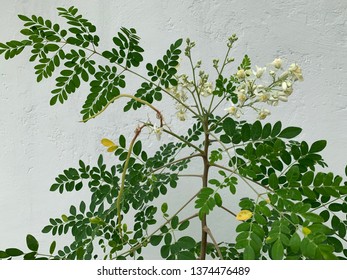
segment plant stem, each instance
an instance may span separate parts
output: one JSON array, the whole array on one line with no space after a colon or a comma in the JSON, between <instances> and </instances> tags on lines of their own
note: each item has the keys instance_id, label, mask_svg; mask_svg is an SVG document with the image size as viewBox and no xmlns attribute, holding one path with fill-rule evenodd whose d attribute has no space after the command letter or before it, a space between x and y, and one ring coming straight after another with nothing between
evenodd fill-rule
<instances>
[{"instance_id":1,"label":"plant stem","mask_svg":"<svg viewBox=\"0 0 347 280\"><path fill-rule=\"evenodd\" d=\"M208 177L210 164L208 158L209 146L210 142L208 128L208 117L209 116L205 115L203 123L204 132L205 136L204 145L204 152L202 157L203 159L204 168L202 180L202 188L206 188L208 184ZM205 230L206 226L207 228L207 223L206 214L202 214L201 227L201 245L200 256L200 260L205 260L206 256L207 242L207 233Z\"/></svg>"},{"instance_id":2,"label":"plant stem","mask_svg":"<svg viewBox=\"0 0 347 280\"><path fill-rule=\"evenodd\" d=\"M106 104L104 108L102 108L99 112L92 116L82 121L83 122L87 122L87 121L96 117L105 111L109 105L113 103L116 100L123 97L129 98L134 100L145 105L146 105L152 109L157 112L158 115L161 115L160 111L152 105L146 101L136 97L130 94L121 94L113 98ZM162 121L163 119L164 118L160 118L161 123L161 127L163 125Z\"/></svg>"},{"instance_id":3,"label":"plant stem","mask_svg":"<svg viewBox=\"0 0 347 280\"><path fill-rule=\"evenodd\" d=\"M211 230L206 226L204 229L205 231L211 239L214 245L221 260L223 260L223 256L222 255L219 247L218 244L215 239L213 235L212 234Z\"/></svg>"},{"instance_id":4,"label":"plant stem","mask_svg":"<svg viewBox=\"0 0 347 280\"><path fill-rule=\"evenodd\" d=\"M223 206L221 206L219 207L229 213L235 217L236 217L236 214L230 210Z\"/></svg>"},{"instance_id":5,"label":"plant stem","mask_svg":"<svg viewBox=\"0 0 347 280\"><path fill-rule=\"evenodd\" d=\"M188 56L192 70L193 76L193 80L196 94L197 94L198 99L201 111L202 116L204 113L204 108L201 101L200 95L200 91L198 90L196 77L195 70L191 56L191 55Z\"/></svg>"},{"instance_id":6,"label":"plant stem","mask_svg":"<svg viewBox=\"0 0 347 280\"><path fill-rule=\"evenodd\" d=\"M182 206L167 220L161 225L153 232L140 243L135 246L129 250L119 255L122 256L127 256L133 252L140 248L146 243L150 240L150 238L158 232L162 227L171 222L171 220L181 212L189 203L195 199L200 192L200 189L199 192L198 192L194 195ZM191 217L187 218L180 222L191 219L196 217L196 215L192 215Z\"/></svg>"},{"instance_id":7,"label":"plant stem","mask_svg":"<svg viewBox=\"0 0 347 280\"><path fill-rule=\"evenodd\" d=\"M179 225L185 222L186 221L188 221L195 218L199 216L199 214L197 213L194 214L184 219L179 222Z\"/></svg>"},{"instance_id":8,"label":"plant stem","mask_svg":"<svg viewBox=\"0 0 347 280\"><path fill-rule=\"evenodd\" d=\"M171 131L166 129L163 129L163 131L173 136L183 142L187 145L194 148L197 151L203 155L204 153L204 151L195 145L188 141L183 138L184 137L179 136Z\"/></svg>"},{"instance_id":9,"label":"plant stem","mask_svg":"<svg viewBox=\"0 0 347 280\"><path fill-rule=\"evenodd\" d=\"M125 179L126 173L129 163L133 148L134 145L137 138L141 132L141 130L145 127L144 125L142 126L137 128L135 132L135 134L130 144L129 149L126 160L124 164L121 181L121 185L119 190L116 202L117 211L117 215L119 231L121 237L122 237L121 218L121 202L124 190L125 183Z\"/></svg>"},{"instance_id":10,"label":"plant stem","mask_svg":"<svg viewBox=\"0 0 347 280\"><path fill-rule=\"evenodd\" d=\"M195 177L202 178L202 175L198 174L178 174L179 177Z\"/></svg>"},{"instance_id":11,"label":"plant stem","mask_svg":"<svg viewBox=\"0 0 347 280\"><path fill-rule=\"evenodd\" d=\"M200 154L192 154L192 155L184 157L174 161L168 163L151 171L149 174L151 174L163 169L164 169L172 165L182 161L185 160L190 159L195 157L199 157L202 155Z\"/></svg>"}]
</instances>

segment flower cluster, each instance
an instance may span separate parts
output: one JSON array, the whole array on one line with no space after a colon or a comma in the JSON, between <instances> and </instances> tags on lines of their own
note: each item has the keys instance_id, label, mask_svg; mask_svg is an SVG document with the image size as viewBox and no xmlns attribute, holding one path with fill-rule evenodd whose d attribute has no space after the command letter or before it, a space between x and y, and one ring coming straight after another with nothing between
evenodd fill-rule
<instances>
[{"instance_id":1,"label":"flower cluster","mask_svg":"<svg viewBox=\"0 0 347 280\"><path fill-rule=\"evenodd\" d=\"M297 81L302 81L303 79L301 68L296 63L291 64L288 69L283 71L282 65L283 63L282 59L277 58L267 67L256 67L253 71L250 69L239 69L234 76L238 84L237 90L235 92L238 98L238 102L225 109L228 113L238 118L241 116L243 107L250 107L257 111L259 120L265 119L271 113L268 109L256 107L256 103L265 103L272 106L277 106L281 102L287 102L289 97L293 91L293 84ZM270 81L266 81L265 73L268 69L268 77L272 78Z\"/></svg>"},{"instance_id":2,"label":"flower cluster","mask_svg":"<svg viewBox=\"0 0 347 280\"><path fill-rule=\"evenodd\" d=\"M170 91L175 98L176 99L176 103L175 105L177 110L176 114L177 118L181 121L185 121L187 117L186 113L187 111L187 106L186 102L188 98L187 91L191 86L192 88L192 82L188 81L188 77L185 75L183 75L179 77L179 82L177 86L170 88Z\"/></svg>"},{"instance_id":3,"label":"flower cluster","mask_svg":"<svg viewBox=\"0 0 347 280\"><path fill-rule=\"evenodd\" d=\"M200 95L204 97L208 97L208 96L212 95L213 90L213 86L211 82L208 82L209 75L205 74L205 72L204 71L200 71L199 74L200 80L198 86L198 91Z\"/></svg>"}]
</instances>

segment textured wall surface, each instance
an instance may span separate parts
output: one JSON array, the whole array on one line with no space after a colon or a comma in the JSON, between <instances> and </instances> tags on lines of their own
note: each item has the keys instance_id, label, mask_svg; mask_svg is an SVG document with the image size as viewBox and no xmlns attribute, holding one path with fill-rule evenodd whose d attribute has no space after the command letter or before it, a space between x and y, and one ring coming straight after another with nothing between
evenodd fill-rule
<instances>
[{"instance_id":1,"label":"textured wall surface","mask_svg":"<svg viewBox=\"0 0 347 280\"><path fill-rule=\"evenodd\" d=\"M310 142L320 139L328 139L328 146L323 153L329 166L337 173L343 173L346 160L347 144L347 0L288 1L278 0L239 1L235 0L173 0L136 0L121 1L117 0L79 0L72 3L96 25L102 41L101 48L110 48L111 39L121 26L135 27L142 38L146 61L154 61L160 57L170 43L181 37L189 37L197 43L194 56L202 59L206 69L210 70L212 58L224 56L226 39L235 32L240 38L232 52L238 63L246 52L251 58L254 65L262 66L281 56L286 63L296 62L302 67L305 81L296 85L295 93L287 103L273 109L269 121L273 122L279 119L286 125L302 126L303 130L302 138ZM104 137L116 139L119 131L131 136L138 120L146 119L150 112L129 113L125 116L121 114L122 103L113 105L100 117L85 124L80 123L79 112L87 92L86 86L75 93L65 105L49 106L50 91L54 85L54 79L36 83L33 67L28 61L29 53L24 53L15 59L6 61L0 56L0 248L25 245L25 234L32 233L47 245L47 237L39 234L40 230L47 222L49 217L54 217L68 210L69 204L81 200L83 193L70 193L63 196L47 191L55 178L64 168L77 165L79 158L88 163L95 163L99 154L104 152L99 141ZM21 22L16 14L37 14L56 22L63 22L57 15L56 6L71 6L71 1L16 0L10 1L0 0L0 43L20 37ZM166 103L162 109L165 113L166 121L176 129L184 131L185 123L179 123L174 116L174 105ZM158 146L153 137L146 135L143 139L151 151ZM229 237L230 230L227 226L217 231L219 237ZM111 162L110 154L105 154L106 161ZM130 86L130 91L138 85L138 81ZM176 197L173 193L168 199L174 201ZM157 257L156 253L149 252L150 257ZM182 188L182 192L191 192Z\"/></svg>"}]
</instances>

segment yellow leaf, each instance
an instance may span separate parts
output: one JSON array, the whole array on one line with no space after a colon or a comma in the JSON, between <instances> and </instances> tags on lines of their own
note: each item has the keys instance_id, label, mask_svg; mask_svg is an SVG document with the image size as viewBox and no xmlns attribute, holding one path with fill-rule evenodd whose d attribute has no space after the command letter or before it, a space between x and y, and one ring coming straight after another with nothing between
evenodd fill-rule
<instances>
[{"instance_id":1,"label":"yellow leaf","mask_svg":"<svg viewBox=\"0 0 347 280\"><path fill-rule=\"evenodd\" d=\"M116 146L114 142L106 138L103 138L101 141L102 145L107 146L105 147L109 147Z\"/></svg>"},{"instance_id":2,"label":"yellow leaf","mask_svg":"<svg viewBox=\"0 0 347 280\"><path fill-rule=\"evenodd\" d=\"M109 152L113 152L119 147L115 145L114 146L110 146L107 150Z\"/></svg>"},{"instance_id":3,"label":"yellow leaf","mask_svg":"<svg viewBox=\"0 0 347 280\"><path fill-rule=\"evenodd\" d=\"M242 210L236 215L236 219L240 221L245 221L251 218L253 214L252 213L251 211L247 210Z\"/></svg>"},{"instance_id":4,"label":"yellow leaf","mask_svg":"<svg viewBox=\"0 0 347 280\"><path fill-rule=\"evenodd\" d=\"M303 227L302 231L305 236L309 235L312 231L308 228L307 227Z\"/></svg>"}]
</instances>

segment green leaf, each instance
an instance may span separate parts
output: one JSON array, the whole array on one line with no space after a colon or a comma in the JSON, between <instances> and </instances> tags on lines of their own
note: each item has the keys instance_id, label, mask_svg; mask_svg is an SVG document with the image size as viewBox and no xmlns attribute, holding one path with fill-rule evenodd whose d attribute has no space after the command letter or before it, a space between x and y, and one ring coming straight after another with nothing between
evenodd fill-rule
<instances>
[{"instance_id":1,"label":"green leaf","mask_svg":"<svg viewBox=\"0 0 347 280\"><path fill-rule=\"evenodd\" d=\"M281 132L282 124L280 121L277 121L274 125L272 129L271 136L274 137L275 137Z\"/></svg>"},{"instance_id":2,"label":"green leaf","mask_svg":"<svg viewBox=\"0 0 347 280\"><path fill-rule=\"evenodd\" d=\"M301 182L302 180L302 185L305 186L310 186L312 184L314 177L314 173L311 171L309 171L305 173L302 177Z\"/></svg>"},{"instance_id":3,"label":"green leaf","mask_svg":"<svg viewBox=\"0 0 347 280\"><path fill-rule=\"evenodd\" d=\"M238 69L242 69L247 70L251 69L251 61L247 54L246 54L243 59L241 64L238 68Z\"/></svg>"},{"instance_id":4,"label":"green leaf","mask_svg":"<svg viewBox=\"0 0 347 280\"><path fill-rule=\"evenodd\" d=\"M294 233L291 238L289 244L290 247L293 252L296 253L299 251L301 242L300 236L296 233Z\"/></svg>"},{"instance_id":5,"label":"green leaf","mask_svg":"<svg viewBox=\"0 0 347 280\"><path fill-rule=\"evenodd\" d=\"M302 129L298 127L288 127L281 131L281 132L278 136L278 137L283 138L290 139L295 137L301 133Z\"/></svg>"},{"instance_id":6,"label":"green leaf","mask_svg":"<svg viewBox=\"0 0 347 280\"><path fill-rule=\"evenodd\" d=\"M284 256L284 249L282 244L280 240L278 239L272 246L271 251L271 255L273 260L282 260Z\"/></svg>"},{"instance_id":7,"label":"green leaf","mask_svg":"<svg viewBox=\"0 0 347 280\"><path fill-rule=\"evenodd\" d=\"M155 246L159 245L163 238L163 236L161 235L153 235L150 240L151 245Z\"/></svg>"},{"instance_id":8,"label":"green leaf","mask_svg":"<svg viewBox=\"0 0 347 280\"><path fill-rule=\"evenodd\" d=\"M163 258L167 258L169 256L170 252L170 245L166 245L162 246L160 251L161 253L161 257Z\"/></svg>"},{"instance_id":9,"label":"green leaf","mask_svg":"<svg viewBox=\"0 0 347 280\"><path fill-rule=\"evenodd\" d=\"M278 189L278 179L276 174L275 173L271 173L269 177L269 186L273 189Z\"/></svg>"},{"instance_id":10,"label":"green leaf","mask_svg":"<svg viewBox=\"0 0 347 280\"><path fill-rule=\"evenodd\" d=\"M189 249L194 248L196 244L195 240L191 237L187 236L185 236L178 239L177 243L179 243L180 247L184 249Z\"/></svg>"},{"instance_id":11,"label":"green leaf","mask_svg":"<svg viewBox=\"0 0 347 280\"><path fill-rule=\"evenodd\" d=\"M126 146L126 139L124 135L120 135L119 140L119 145L123 148L127 147Z\"/></svg>"},{"instance_id":12,"label":"green leaf","mask_svg":"<svg viewBox=\"0 0 347 280\"><path fill-rule=\"evenodd\" d=\"M222 206L222 199L219 193L215 193L214 198L217 206L220 207Z\"/></svg>"},{"instance_id":13,"label":"green leaf","mask_svg":"<svg viewBox=\"0 0 347 280\"><path fill-rule=\"evenodd\" d=\"M268 138L271 134L271 125L270 123L266 123L263 128L262 134L261 138L264 139Z\"/></svg>"},{"instance_id":14,"label":"green leaf","mask_svg":"<svg viewBox=\"0 0 347 280\"><path fill-rule=\"evenodd\" d=\"M245 142L249 140L251 136L251 129L249 124L247 123L246 123L242 126L241 133L242 141Z\"/></svg>"},{"instance_id":15,"label":"green leaf","mask_svg":"<svg viewBox=\"0 0 347 280\"><path fill-rule=\"evenodd\" d=\"M179 225L178 230L181 231L185 230L190 224L191 223L187 220L183 222Z\"/></svg>"},{"instance_id":16,"label":"green leaf","mask_svg":"<svg viewBox=\"0 0 347 280\"><path fill-rule=\"evenodd\" d=\"M179 221L179 220L178 216L174 216L171 221L171 227L174 229L176 229L178 225Z\"/></svg>"},{"instance_id":17,"label":"green leaf","mask_svg":"<svg viewBox=\"0 0 347 280\"><path fill-rule=\"evenodd\" d=\"M21 20L30 22L31 20L31 19L24 15L20 15L20 13L18 16Z\"/></svg>"},{"instance_id":18,"label":"green leaf","mask_svg":"<svg viewBox=\"0 0 347 280\"><path fill-rule=\"evenodd\" d=\"M16 248L9 248L5 250L5 253L8 255L12 257L15 257L23 255L24 253L20 250Z\"/></svg>"},{"instance_id":19,"label":"green leaf","mask_svg":"<svg viewBox=\"0 0 347 280\"><path fill-rule=\"evenodd\" d=\"M243 259L246 260L254 260L255 258L255 253L253 248L249 245L247 245L244 250L243 255Z\"/></svg>"},{"instance_id":20,"label":"green leaf","mask_svg":"<svg viewBox=\"0 0 347 280\"><path fill-rule=\"evenodd\" d=\"M232 136L233 136L233 135L235 131L236 126L235 121L231 118L227 118L224 120L222 125L224 130L227 135Z\"/></svg>"},{"instance_id":21,"label":"green leaf","mask_svg":"<svg viewBox=\"0 0 347 280\"><path fill-rule=\"evenodd\" d=\"M300 170L298 166L299 165L293 165L286 173L285 175L288 181L289 182L293 182L295 181L299 178L300 174Z\"/></svg>"},{"instance_id":22,"label":"green leaf","mask_svg":"<svg viewBox=\"0 0 347 280\"><path fill-rule=\"evenodd\" d=\"M168 209L168 204L167 203L163 203L161 207L161 209L162 213L166 213Z\"/></svg>"},{"instance_id":23,"label":"green leaf","mask_svg":"<svg viewBox=\"0 0 347 280\"><path fill-rule=\"evenodd\" d=\"M314 233L318 232L321 233L328 235L330 235L334 233L334 229L333 231L332 229L328 227L323 224L321 224L315 223L317 224L313 224L307 227Z\"/></svg>"},{"instance_id":24,"label":"green leaf","mask_svg":"<svg viewBox=\"0 0 347 280\"><path fill-rule=\"evenodd\" d=\"M72 207L71 205L69 212L70 210L71 215L76 216L77 212L76 207L72 205Z\"/></svg>"},{"instance_id":25,"label":"green leaf","mask_svg":"<svg viewBox=\"0 0 347 280\"><path fill-rule=\"evenodd\" d=\"M138 156L141 152L142 148L142 144L141 141L137 141L134 146L133 149L134 154Z\"/></svg>"},{"instance_id":26,"label":"green leaf","mask_svg":"<svg viewBox=\"0 0 347 280\"><path fill-rule=\"evenodd\" d=\"M32 251L37 252L38 248L39 248L39 244L35 237L29 234L26 237L26 243L28 248Z\"/></svg>"},{"instance_id":27,"label":"green leaf","mask_svg":"<svg viewBox=\"0 0 347 280\"><path fill-rule=\"evenodd\" d=\"M318 214L312 213L303 213L302 216L307 220L310 222L315 223L323 223L324 221L324 219L320 216Z\"/></svg>"},{"instance_id":28,"label":"green leaf","mask_svg":"<svg viewBox=\"0 0 347 280\"><path fill-rule=\"evenodd\" d=\"M58 99L59 95L57 95L53 96L50 100L50 106L51 106L55 105Z\"/></svg>"},{"instance_id":29,"label":"green leaf","mask_svg":"<svg viewBox=\"0 0 347 280\"><path fill-rule=\"evenodd\" d=\"M317 153L321 151L326 147L327 143L327 141L325 140L320 140L315 142L314 142L311 147L309 151L309 153Z\"/></svg>"},{"instance_id":30,"label":"green leaf","mask_svg":"<svg viewBox=\"0 0 347 280\"><path fill-rule=\"evenodd\" d=\"M59 46L55 44L48 44L44 47L46 47L48 51L53 52L58 50L59 48Z\"/></svg>"},{"instance_id":31,"label":"green leaf","mask_svg":"<svg viewBox=\"0 0 347 280\"><path fill-rule=\"evenodd\" d=\"M194 255L195 254L189 251L182 251L177 254L177 259L180 260L195 260L196 258L196 256Z\"/></svg>"},{"instance_id":32,"label":"green leaf","mask_svg":"<svg viewBox=\"0 0 347 280\"><path fill-rule=\"evenodd\" d=\"M23 256L24 261L25 260L35 260L37 255L37 252L31 252L26 254Z\"/></svg>"},{"instance_id":33,"label":"green leaf","mask_svg":"<svg viewBox=\"0 0 347 280\"><path fill-rule=\"evenodd\" d=\"M46 226L42 229L42 233L48 233L52 230L53 226L49 225L47 226Z\"/></svg>"},{"instance_id":34,"label":"green leaf","mask_svg":"<svg viewBox=\"0 0 347 280\"><path fill-rule=\"evenodd\" d=\"M255 121L251 128L251 135L253 140L257 140L261 137L262 131L262 126L260 121L256 121L256 123Z\"/></svg>"},{"instance_id":35,"label":"green leaf","mask_svg":"<svg viewBox=\"0 0 347 280\"><path fill-rule=\"evenodd\" d=\"M50 246L49 251L50 254L52 255L54 253L56 246L56 241L53 241Z\"/></svg>"},{"instance_id":36,"label":"green leaf","mask_svg":"<svg viewBox=\"0 0 347 280\"><path fill-rule=\"evenodd\" d=\"M330 208L328 209L334 212L337 212L342 211L342 204L338 203L331 203L328 208Z\"/></svg>"},{"instance_id":37,"label":"green leaf","mask_svg":"<svg viewBox=\"0 0 347 280\"><path fill-rule=\"evenodd\" d=\"M5 251L1 251L0 249L0 259L8 258L9 256Z\"/></svg>"},{"instance_id":38,"label":"green leaf","mask_svg":"<svg viewBox=\"0 0 347 280\"><path fill-rule=\"evenodd\" d=\"M81 201L80 206L79 208L81 213L84 213L86 208L86 205L84 201Z\"/></svg>"}]
</instances>

